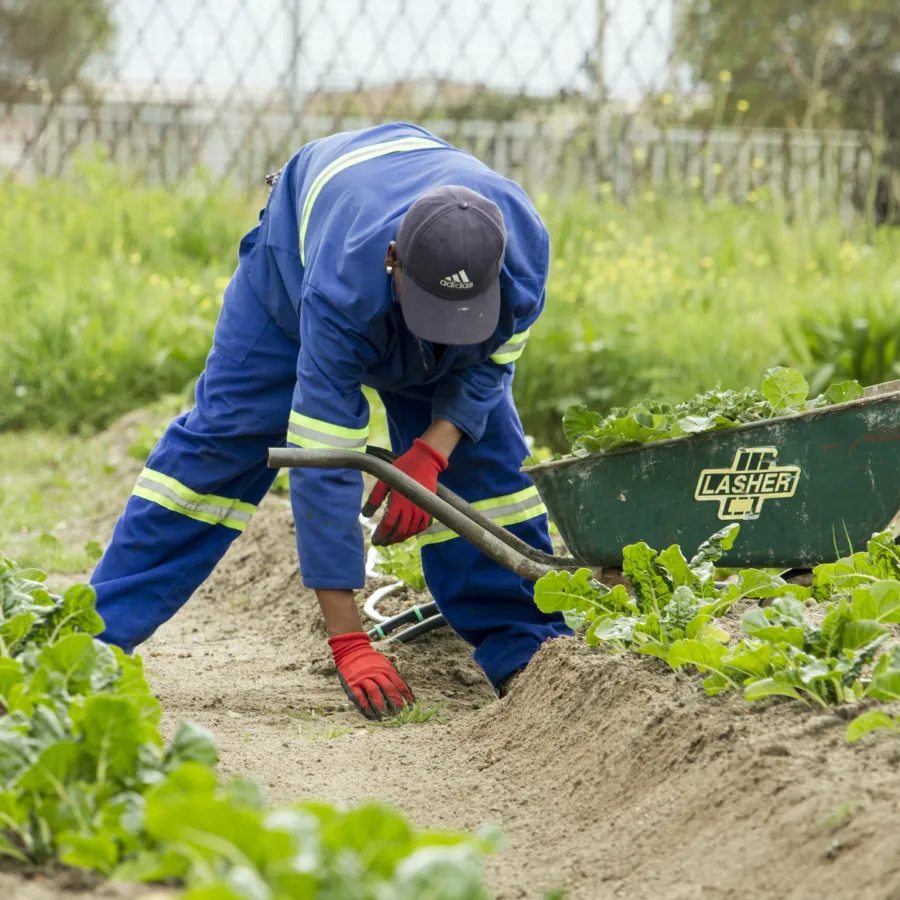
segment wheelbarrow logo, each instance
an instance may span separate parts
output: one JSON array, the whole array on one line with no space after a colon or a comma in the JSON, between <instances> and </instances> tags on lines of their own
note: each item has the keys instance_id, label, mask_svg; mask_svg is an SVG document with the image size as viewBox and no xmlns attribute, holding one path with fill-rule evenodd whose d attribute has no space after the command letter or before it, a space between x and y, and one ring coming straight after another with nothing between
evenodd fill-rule
<instances>
[{"instance_id":1,"label":"wheelbarrow logo","mask_svg":"<svg viewBox=\"0 0 900 900\"><path fill-rule=\"evenodd\" d=\"M737 451L730 469L706 469L701 472L695 491L695 499L701 501L717 501L719 505L718 519L723 520L740 520L758 517L766 500L790 498L794 496L801 471L798 466L790 465L780 466L776 464L778 450L773 447L742 448Z\"/></svg>"}]
</instances>

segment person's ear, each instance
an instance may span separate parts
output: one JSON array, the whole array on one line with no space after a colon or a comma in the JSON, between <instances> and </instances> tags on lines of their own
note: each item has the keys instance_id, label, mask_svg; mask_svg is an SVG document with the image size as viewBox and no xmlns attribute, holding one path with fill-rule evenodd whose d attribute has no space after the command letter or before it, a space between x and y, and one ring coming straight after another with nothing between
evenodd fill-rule
<instances>
[{"instance_id":1,"label":"person's ear","mask_svg":"<svg viewBox=\"0 0 900 900\"><path fill-rule=\"evenodd\" d=\"M394 265L398 262L397 250L395 241L391 241L388 246L385 259L386 272L391 273Z\"/></svg>"}]
</instances>

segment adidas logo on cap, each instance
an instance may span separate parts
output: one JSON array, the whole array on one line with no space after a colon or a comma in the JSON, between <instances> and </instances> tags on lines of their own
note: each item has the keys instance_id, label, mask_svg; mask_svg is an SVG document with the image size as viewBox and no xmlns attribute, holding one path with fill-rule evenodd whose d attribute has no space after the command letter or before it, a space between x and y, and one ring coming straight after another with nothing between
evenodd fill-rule
<instances>
[{"instance_id":1,"label":"adidas logo on cap","mask_svg":"<svg viewBox=\"0 0 900 900\"><path fill-rule=\"evenodd\" d=\"M460 269L458 272L441 280L440 285L445 288L462 289L470 289L474 286L474 282L470 281L468 276L464 269Z\"/></svg>"}]
</instances>

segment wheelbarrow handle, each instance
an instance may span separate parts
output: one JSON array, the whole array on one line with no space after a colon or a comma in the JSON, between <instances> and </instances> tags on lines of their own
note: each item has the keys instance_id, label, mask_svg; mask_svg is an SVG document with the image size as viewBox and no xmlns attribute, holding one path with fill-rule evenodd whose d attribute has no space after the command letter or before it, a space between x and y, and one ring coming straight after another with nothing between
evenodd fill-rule
<instances>
[{"instance_id":1,"label":"wheelbarrow handle","mask_svg":"<svg viewBox=\"0 0 900 900\"><path fill-rule=\"evenodd\" d=\"M361 471L378 478L407 498L504 567L529 580L535 581L552 571L563 569L575 570L581 567L572 559L539 553L441 485L435 494L379 456L388 452L377 448L368 448L366 453L336 450L311 450L288 448L271 448L268 453L268 465L272 468L343 468ZM528 550L524 553L520 546Z\"/></svg>"},{"instance_id":2,"label":"wheelbarrow handle","mask_svg":"<svg viewBox=\"0 0 900 900\"><path fill-rule=\"evenodd\" d=\"M496 522L443 485L437 484L437 495L456 509L465 514L491 534L532 561L558 568L581 567L574 558L548 554L533 547L496 523ZM392 465L397 458L397 454L383 448L369 445L366 452Z\"/></svg>"}]
</instances>

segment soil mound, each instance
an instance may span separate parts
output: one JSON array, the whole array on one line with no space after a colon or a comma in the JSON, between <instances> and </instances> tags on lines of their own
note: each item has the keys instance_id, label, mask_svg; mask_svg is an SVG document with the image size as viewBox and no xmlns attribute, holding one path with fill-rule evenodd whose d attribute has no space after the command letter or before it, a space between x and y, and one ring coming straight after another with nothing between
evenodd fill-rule
<instances>
[{"instance_id":1,"label":"soil mound","mask_svg":"<svg viewBox=\"0 0 900 900\"><path fill-rule=\"evenodd\" d=\"M507 820L515 858L541 883L551 872L570 898L626 897L632 900L655 898L892 898L900 896L900 861L892 846L900 818L900 743L875 738L854 746L844 742L847 715L809 709L790 701L748 704L737 694L707 698L695 677L673 672L656 659L619 656L591 649L575 639L560 639L545 646L503 701L452 726L460 742L469 745L472 765L487 765L497 790L515 795L515 809ZM508 879L510 858L498 860L498 878Z\"/></svg>"},{"instance_id":2,"label":"soil mound","mask_svg":"<svg viewBox=\"0 0 900 900\"><path fill-rule=\"evenodd\" d=\"M399 727L372 726L354 711L335 677L316 600L300 583L291 513L287 501L272 494L196 596L140 650L170 731L184 717L211 729L221 749L220 772L262 776L273 803L313 797L350 805L372 797L397 805L419 825L471 829L489 821L503 825L509 845L488 862L489 883L499 899L541 898L558 888L568 900L746 900L847 898L900 899L900 860L893 847L900 820L900 741L885 733L848 746L843 738L848 712L819 711L791 701L748 704L738 694L707 698L696 676L673 672L658 660L593 650L577 639L560 639L545 646L500 702L471 659L471 649L447 628L387 651L419 698L443 708L428 724ZM4 883L0 870L0 895L42 900L69 894L54 883Z\"/></svg>"}]
</instances>

